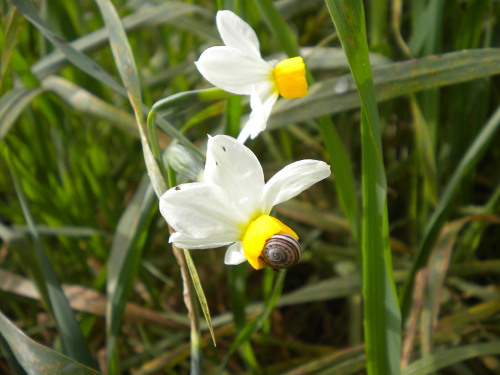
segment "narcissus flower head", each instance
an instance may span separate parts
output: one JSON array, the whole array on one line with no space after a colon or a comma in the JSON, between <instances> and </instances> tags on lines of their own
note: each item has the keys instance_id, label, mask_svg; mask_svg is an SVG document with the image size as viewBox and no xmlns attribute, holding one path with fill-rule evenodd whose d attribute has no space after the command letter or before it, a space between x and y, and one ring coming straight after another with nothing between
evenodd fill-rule
<instances>
[{"instance_id":1,"label":"narcissus flower head","mask_svg":"<svg viewBox=\"0 0 500 375\"><path fill-rule=\"evenodd\" d=\"M231 93L242 95L250 95L250 103L252 110L249 120L238 137L242 143L249 137L255 138L265 127L273 106L279 95L289 99L302 97L308 94L305 67L302 57L295 57L281 61L275 66L261 58L259 42L253 29L233 12L225 10L217 12L216 21L218 29L225 46L212 47L205 50L195 64L200 72L209 82L222 89Z\"/></svg>"},{"instance_id":2,"label":"narcissus flower head","mask_svg":"<svg viewBox=\"0 0 500 375\"><path fill-rule=\"evenodd\" d=\"M175 231L169 239L178 247L189 249L207 249L230 245L225 256L225 264L239 264L247 260L256 270L266 266L261 257L265 242L277 234L284 234L299 239L294 231L274 217L269 216L272 207L297 195L319 181L330 176L330 166L322 161L304 160L292 163L281 170L265 184L262 167L253 152L241 143L229 136L220 135L209 138L204 176L204 181L184 184L170 189L160 198L160 212Z\"/></svg>"}]
</instances>

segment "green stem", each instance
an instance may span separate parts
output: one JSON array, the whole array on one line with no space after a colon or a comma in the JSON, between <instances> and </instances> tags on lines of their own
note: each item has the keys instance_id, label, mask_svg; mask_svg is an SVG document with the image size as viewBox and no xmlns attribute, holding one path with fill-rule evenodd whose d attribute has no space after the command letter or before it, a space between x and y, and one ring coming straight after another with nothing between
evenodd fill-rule
<instances>
[{"instance_id":1,"label":"green stem","mask_svg":"<svg viewBox=\"0 0 500 375\"><path fill-rule=\"evenodd\" d=\"M157 126L172 137L176 139L183 145L202 159L203 155L198 148L193 145L184 135L164 118L180 110L201 102L213 101L227 98L233 95L218 88L212 88L203 90L195 90L178 93L157 101L152 107L148 115L147 123L148 133L151 145L152 153L161 167L163 164L155 127ZM160 167L164 178L166 176L165 168Z\"/></svg>"},{"instance_id":2,"label":"green stem","mask_svg":"<svg viewBox=\"0 0 500 375\"><path fill-rule=\"evenodd\" d=\"M152 109L149 113L147 119L147 127L148 137L152 153L162 175L164 181L168 181L167 173L162 159L162 155L159 143L155 124L156 112Z\"/></svg>"}]
</instances>

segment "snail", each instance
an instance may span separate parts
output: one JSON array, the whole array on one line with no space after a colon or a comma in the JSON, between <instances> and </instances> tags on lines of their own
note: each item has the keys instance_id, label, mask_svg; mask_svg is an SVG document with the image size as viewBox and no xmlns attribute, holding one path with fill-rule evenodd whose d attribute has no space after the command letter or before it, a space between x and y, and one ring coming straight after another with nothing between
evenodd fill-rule
<instances>
[{"instance_id":1,"label":"snail","mask_svg":"<svg viewBox=\"0 0 500 375\"><path fill-rule=\"evenodd\" d=\"M266 241L264 248L259 258L263 262L275 271L293 266L298 262L301 254L301 248L299 243L295 238L290 235L281 233L273 236Z\"/></svg>"}]
</instances>

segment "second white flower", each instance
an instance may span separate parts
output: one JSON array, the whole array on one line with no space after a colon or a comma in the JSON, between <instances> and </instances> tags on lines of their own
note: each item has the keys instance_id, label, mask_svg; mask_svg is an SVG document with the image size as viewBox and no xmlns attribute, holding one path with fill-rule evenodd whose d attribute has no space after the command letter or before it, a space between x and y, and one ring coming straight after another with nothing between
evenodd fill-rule
<instances>
[{"instance_id":1,"label":"second white flower","mask_svg":"<svg viewBox=\"0 0 500 375\"><path fill-rule=\"evenodd\" d=\"M195 64L202 75L214 85L228 92L241 95L250 95L250 103L252 110L249 120L239 135L238 140L244 142L248 137L255 138L265 127L273 106L279 95L289 99L301 97L307 95L307 83L305 75L305 66L302 57L295 57L281 61L275 66L261 58L259 42L253 29L233 12L225 10L217 12L216 21L218 29L225 46L212 47L205 50Z\"/></svg>"}]
</instances>

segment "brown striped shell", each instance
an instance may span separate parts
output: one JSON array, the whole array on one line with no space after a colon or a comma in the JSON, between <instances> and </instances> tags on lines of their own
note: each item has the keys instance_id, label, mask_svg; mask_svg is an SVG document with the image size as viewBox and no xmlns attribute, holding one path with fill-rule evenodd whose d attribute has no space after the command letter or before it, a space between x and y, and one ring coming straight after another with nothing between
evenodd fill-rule
<instances>
[{"instance_id":1,"label":"brown striped shell","mask_svg":"<svg viewBox=\"0 0 500 375\"><path fill-rule=\"evenodd\" d=\"M299 243L293 236L286 234L276 234L267 240L261 255L260 258L265 264L271 267L276 271L293 266L298 262L301 254L301 248Z\"/></svg>"}]
</instances>

